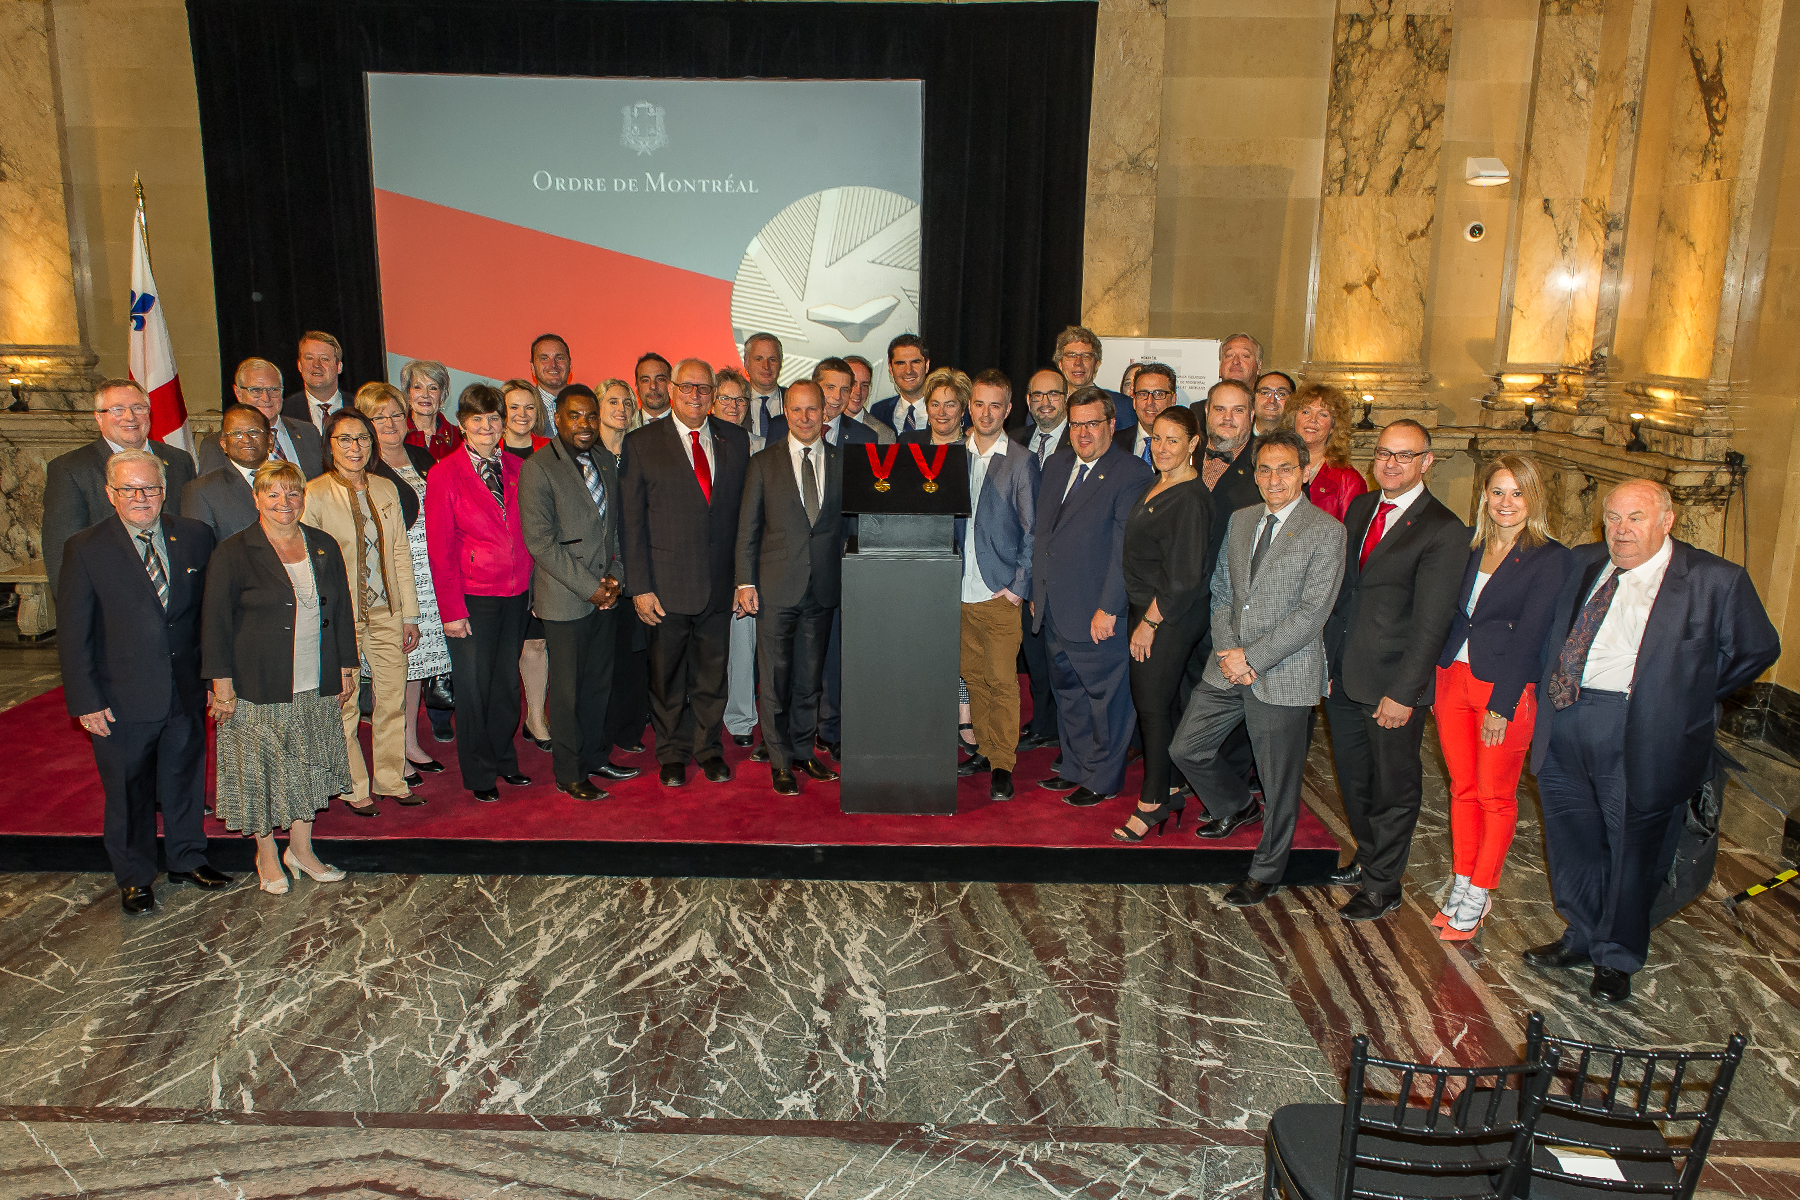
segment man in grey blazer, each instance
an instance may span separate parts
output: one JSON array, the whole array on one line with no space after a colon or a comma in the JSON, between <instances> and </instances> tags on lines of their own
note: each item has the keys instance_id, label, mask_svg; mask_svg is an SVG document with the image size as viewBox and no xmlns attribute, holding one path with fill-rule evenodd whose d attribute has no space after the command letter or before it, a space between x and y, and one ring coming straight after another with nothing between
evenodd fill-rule
<instances>
[{"instance_id":1,"label":"man in grey blazer","mask_svg":"<svg viewBox=\"0 0 1800 1200\"><path fill-rule=\"evenodd\" d=\"M1029 592L1038 472L1034 456L1007 436L1004 423L1010 410L1011 383L1001 371L990 368L977 375L971 388L968 448L972 514L955 522L955 544L962 555L960 671L969 693L978 752L959 766L959 776L990 770L990 799L1011 800L1019 734L1020 695L1016 668L1023 632L1019 610Z\"/></svg>"},{"instance_id":2,"label":"man in grey blazer","mask_svg":"<svg viewBox=\"0 0 1800 1200\"><path fill-rule=\"evenodd\" d=\"M282 375L270 360L252 357L239 364L234 376L233 392L236 402L253 407L265 417L269 432L268 457L296 463L309 480L318 477L324 470L321 438L318 429L306 420L283 416ZM231 455L217 441L207 440L196 447L197 468L203 474L219 470Z\"/></svg>"},{"instance_id":3,"label":"man in grey blazer","mask_svg":"<svg viewBox=\"0 0 1800 1200\"><path fill-rule=\"evenodd\" d=\"M1262 820L1262 837L1246 877L1225 893L1225 902L1241 908L1261 903L1277 889L1284 873L1298 816L1311 710L1324 692L1327 662L1322 631L1335 602L1344 567L1346 534L1341 524L1305 499L1303 485L1309 451L1297 434L1282 429L1258 442L1254 473L1264 502L1235 511L1212 578L1212 652L1173 739L1170 758L1205 804L1208 819L1198 831L1201 838L1225 838L1241 826ZM1240 721L1247 727L1263 789L1266 811L1255 803L1245 782L1218 754Z\"/></svg>"},{"instance_id":4,"label":"man in grey blazer","mask_svg":"<svg viewBox=\"0 0 1800 1200\"><path fill-rule=\"evenodd\" d=\"M518 484L519 510L524 539L533 556L533 609L543 622L552 669L546 696L556 788L578 800L600 800L608 795L589 780L593 774L614 780L636 776L637 769L616 767L608 761L606 706L611 690L618 601L624 570L619 547L619 481L609 456L592 453L600 431L598 402L591 388L575 383L558 392L554 424L556 435L523 465Z\"/></svg>"},{"instance_id":5,"label":"man in grey blazer","mask_svg":"<svg viewBox=\"0 0 1800 1200\"><path fill-rule=\"evenodd\" d=\"M106 490L106 464L113 454L125 450L149 450L164 463L162 513L179 517L181 491L196 475L194 461L187 451L150 439L150 403L141 385L132 379L116 378L102 381L95 392L94 413L99 435L93 442L53 459L46 467L41 544L50 588L55 595L66 541L74 534L115 515Z\"/></svg>"},{"instance_id":6,"label":"man in grey blazer","mask_svg":"<svg viewBox=\"0 0 1800 1200\"><path fill-rule=\"evenodd\" d=\"M182 488L181 515L208 524L219 543L259 520L251 474L269 458L270 431L268 421L258 409L236 402L224 410L219 438L208 445L223 446L224 464L201 475Z\"/></svg>"},{"instance_id":7,"label":"man in grey blazer","mask_svg":"<svg viewBox=\"0 0 1800 1200\"><path fill-rule=\"evenodd\" d=\"M822 441L824 402L818 385L804 380L788 386L783 400L789 433L765 447L751 462L743 493L736 553L737 587L734 608L758 616L759 702L763 739L777 795L798 795L797 769L822 782L839 776L812 756L832 614L839 604L843 545L841 450Z\"/></svg>"}]
</instances>

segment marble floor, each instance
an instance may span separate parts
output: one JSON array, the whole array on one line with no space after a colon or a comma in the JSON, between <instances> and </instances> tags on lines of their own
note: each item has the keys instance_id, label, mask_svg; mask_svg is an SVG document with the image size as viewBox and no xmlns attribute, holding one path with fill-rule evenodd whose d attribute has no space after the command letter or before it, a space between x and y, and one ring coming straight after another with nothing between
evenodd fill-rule
<instances>
[{"instance_id":1,"label":"marble floor","mask_svg":"<svg viewBox=\"0 0 1800 1200\"><path fill-rule=\"evenodd\" d=\"M1517 952L1561 930L1546 897L1535 795L1529 793L1495 914L1474 942L1446 947L1428 925L1449 866L1443 774L1433 749L1405 907L1374 925L1348 926L1333 914L1342 892L1287 890L1258 910L1223 907L1216 888L588 878L365 875L272 898L248 887L213 895L163 885L156 917L122 920L109 876L44 873L0 877L0 1196L483 1196L499 1192L602 1197L1237 1197L1259 1192L1262 1129L1280 1104L1338 1099L1351 1036L1366 1031L1381 1055L1467 1063L1516 1060L1528 1011L1545 1011L1552 1031L1638 1045L1720 1042L1739 1029L1752 1038L1703 1185L1713 1195L1800 1198L1800 887L1726 912L1722 898L1774 872L1781 814L1734 783L1714 888L1659 932L1631 1004L1602 1010L1586 997L1587 975L1526 969ZM55 686L53 651L0 643L0 705ZM1800 768L1741 746L1750 785L1782 810L1800 800ZM1308 803L1341 834L1322 731L1308 777Z\"/></svg>"}]
</instances>

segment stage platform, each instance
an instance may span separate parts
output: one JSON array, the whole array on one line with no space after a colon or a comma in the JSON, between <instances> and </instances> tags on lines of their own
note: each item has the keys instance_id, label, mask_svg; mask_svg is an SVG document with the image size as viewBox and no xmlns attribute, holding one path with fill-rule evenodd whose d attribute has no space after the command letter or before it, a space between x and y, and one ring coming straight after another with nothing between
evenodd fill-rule
<instances>
[{"instance_id":1,"label":"stage platform","mask_svg":"<svg viewBox=\"0 0 1800 1200\"><path fill-rule=\"evenodd\" d=\"M521 789L501 785L498 803L480 804L461 785L453 744L426 743L447 769L425 779L418 808L383 803L379 818L358 817L340 803L318 815L313 833L321 858L350 871L459 874L587 875L1017 882L1219 883L1243 878L1261 829L1254 825L1219 843L1195 838L1195 820L1135 845L1115 842L1109 833L1134 809L1141 771L1134 763L1119 796L1093 808L1075 809L1036 783L1050 775L1051 749L1023 754L1015 774L1016 798L1006 803L988 800L986 775L962 780L955 816L846 815L838 809L838 786L803 780L799 798L778 798L769 787L769 770L728 742L726 756L737 776L726 784L708 784L690 765L687 786L674 790L658 784L653 751L613 759L643 769L638 779L608 785L609 800L581 803L555 790L549 754L520 739L520 768L535 781ZM103 803L87 735L68 717L60 688L0 713L0 745L8 747L6 799L0 806L0 870L110 870L101 840ZM1286 880L1294 884L1320 883L1338 861L1338 844L1311 812L1303 809ZM224 870L249 870L254 845L207 818L213 864Z\"/></svg>"}]
</instances>

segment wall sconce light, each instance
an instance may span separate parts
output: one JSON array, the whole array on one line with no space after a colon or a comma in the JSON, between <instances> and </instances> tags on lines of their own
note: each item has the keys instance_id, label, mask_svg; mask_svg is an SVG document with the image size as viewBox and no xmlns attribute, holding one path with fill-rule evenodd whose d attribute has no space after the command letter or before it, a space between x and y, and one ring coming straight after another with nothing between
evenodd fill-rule
<instances>
[{"instance_id":1,"label":"wall sconce light","mask_svg":"<svg viewBox=\"0 0 1800 1200\"><path fill-rule=\"evenodd\" d=\"M1468 157L1465 164L1465 182L1472 186L1485 187L1503 186L1510 183L1510 171L1501 159L1490 157Z\"/></svg>"},{"instance_id":2,"label":"wall sconce light","mask_svg":"<svg viewBox=\"0 0 1800 1200\"><path fill-rule=\"evenodd\" d=\"M1520 428L1520 432L1533 433L1540 431L1540 427L1535 423L1535 404L1538 399L1534 396L1527 396L1522 399L1526 407L1526 419Z\"/></svg>"},{"instance_id":3,"label":"wall sconce light","mask_svg":"<svg viewBox=\"0 0 1800 1200\"><path fill-rule=\"evenodd\" d=\"M14 413L28 412L28 405L23 396L22 389L23 380L17 377L13 377L8 379L12 402L6 411Z\"/></svg>"},{"instance_id":4,"label":"wall sconce light","mask_svg":"<svg viewBox=\"0 0 1800 1200\"><path fill-rule=\"evenodd\" d=\"M1645 418L1644 414L1635 412L1630 414L1632 421L1632 437L1623 449L1627 452L1648 452L1649 448L1642 437L1641 425Z\"/></svg>"},{"instance_id":5,"label":"wall sconce light","mask_svg":"<svg viewBox=\"0 0 1800 1200\"><path fill-rule=\"evenodd\" d=\"M1371 414L1373 403L1373 395L1365 394L1361 397L1363 409L1361 420L1353 427L1358 430L1372 430L1376 428L1371 419Z\"/></svg>"}]
</instances>

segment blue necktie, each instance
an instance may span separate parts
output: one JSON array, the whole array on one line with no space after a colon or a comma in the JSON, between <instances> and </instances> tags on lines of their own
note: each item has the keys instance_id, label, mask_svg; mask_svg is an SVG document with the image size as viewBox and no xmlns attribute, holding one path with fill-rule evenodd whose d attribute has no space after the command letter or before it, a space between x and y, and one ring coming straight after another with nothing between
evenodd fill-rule
<instances>
[{"instance_id":1,"label":"blue necktie","mask_svg":"<svg viewBox=\"0 0 1800 1200\"><path fill-rule=\"evenodd\" d=\"M760 420L760 436L767 440L771 420L767 407L767 397L758 397L756 401Z\"/></svg>"},{"instance_id":2,"label":"blue necktie","mask_svg":"<svg viewBox=\"0 0 1800 1200\"><path fill-rule=\"evenodd\" d=\"M1089 469L1089 464L1081 463L1078 468L1074 480L1065 496L1065 501L1075 493L1084 481Z\"/></svg>"},{"instance_id":3,"label":"blue necktie","mask_svg":"<svg viewBox=\"0 0 1800 1200\"><path fill-rule=\"evenodd\" d=\"M1154 466L1151 453L1150 442L1146 439L1142 453L1142 460L1147 464Z\"/></svg>"},{"instance_id":4,"label":"blue necktie","mask_svg":"<svg viewBox=\"0 0 1800 1200\"><path fill-rule=\"evenodd\" d=\"M915 430L915 415L912 407L909 403L906 407L906 414L903 427L902 432L909 432Z\"/></svg>"}]
</instances>

